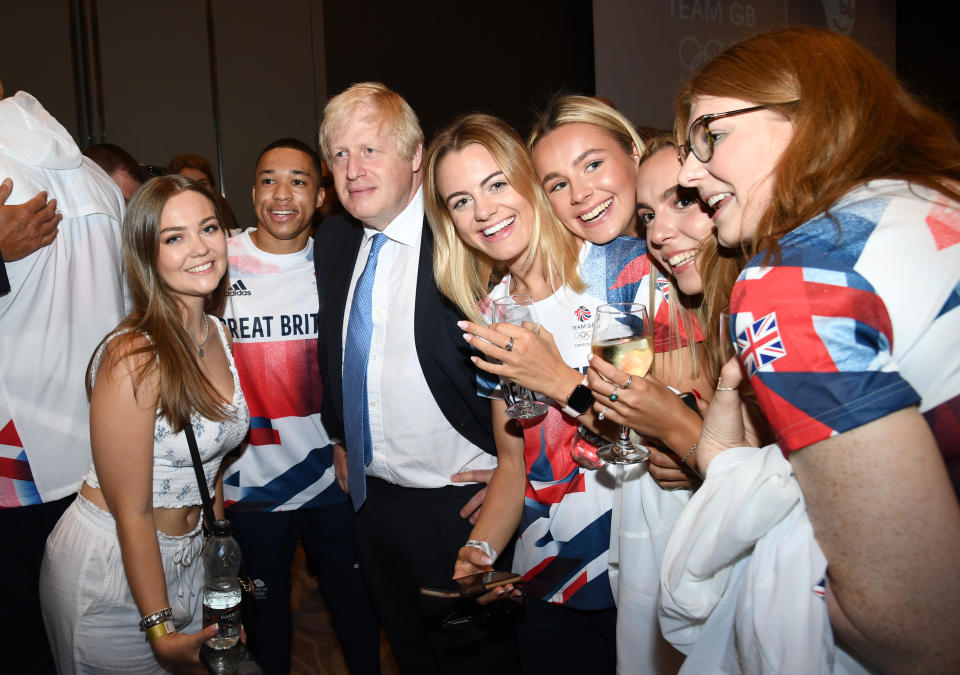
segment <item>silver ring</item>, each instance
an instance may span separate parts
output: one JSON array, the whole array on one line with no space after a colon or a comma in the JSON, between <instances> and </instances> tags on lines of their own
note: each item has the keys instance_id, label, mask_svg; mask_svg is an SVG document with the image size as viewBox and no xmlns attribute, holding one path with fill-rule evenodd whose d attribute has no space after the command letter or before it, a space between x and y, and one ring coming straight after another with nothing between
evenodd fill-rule
<instances>
[{"instance_id":1,"label":"silver ring","mask_svg":"<svg viewBox=\"0 0 960 675\"><path fill-rule=\"evenodd\" d=\"M717 387L716 390L717 392L726 391L736 391L738 387Z\"/></svg>"},{"instance_id":2,"label":"silver ring","mask_svg":"<svg viewBox=\"0 0 960 675\"><path fill-rule=\"evenodd\" d=\"M625 383L621 386L622 389L626 389L630 387L631 383L632 385L633 378L632 374L628 374L628 378Z\"/></svg>"},{"instance_id":3,"label":"silver ring","mask_svg":"<svg viewBox=\"0 0 960 675\"><path fill-rule=\"evenodd\" d=\"M605 414L608 408L604 407L598 414L598 419L599 421L603 421L605 417Z\"/></svg>"},{"instance_id":4,"label":"silver ring","mask_svg":"<svg viewBox=\"0 0 960 675\"><path fill-rule=\"evenodd\" d=\"M511 352L514 347L514 339L515 338L511 337L508 342L505 346L504 348L506 352Z\"/></svg>"}]
</instances>

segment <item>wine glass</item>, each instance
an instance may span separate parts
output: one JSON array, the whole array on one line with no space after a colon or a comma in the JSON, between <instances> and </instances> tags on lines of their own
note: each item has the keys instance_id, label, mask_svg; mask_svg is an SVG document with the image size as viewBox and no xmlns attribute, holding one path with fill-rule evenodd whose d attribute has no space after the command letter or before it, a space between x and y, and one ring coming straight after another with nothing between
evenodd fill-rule
<instances>
[{"instance_id":1,"label":"wine glass","mask_svg":"<svg viewBox=\"0 0 960 675\"><path fill-rule=\"evenodd\" d=\"M520 294L493 300L493 318L495 323L506 323L522 327L534 333L538 333L540 324L537 318L532 295ZM532 392L502 375L500 379L505 398L509 405L505 411L507 416L514 419L532 419L545 415L549 406L535 399Z\"/></svg>"},{"instance_id":2,"label":"wine glass","mask_svg":"<svg viewBox=\"0 0 960 675\"><path fill-rule=\"evenodd\" d=\"M645 305L636 303L601 304L597 309L597 316L593 331L592 344L593 353L632 376L639 377L645 376L652 364L654 353L653 324L649 319ZM615 443L608 444L598 449L598 457L607 463L622 464L633 464L649 459L650 453L648 448L630 441L630 428L621 425L619 437Z\"/></svg>"}]
</instances>

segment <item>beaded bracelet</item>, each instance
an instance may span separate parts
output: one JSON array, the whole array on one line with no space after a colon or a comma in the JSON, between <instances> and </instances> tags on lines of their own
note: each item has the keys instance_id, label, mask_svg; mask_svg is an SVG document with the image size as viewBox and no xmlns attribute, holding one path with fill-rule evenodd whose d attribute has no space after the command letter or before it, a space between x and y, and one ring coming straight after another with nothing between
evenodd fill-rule
<instances>
[{"instance_id":1,"label":"beaded bracelet","mask_svg":"<svg viewBox=\"0 0 960 675\"><path fill-rule=\"evenodd\" d=\"M139 628L141 632L147 631L148 629L161 623L164 621L172 621L173 617L172 609L168 607L146 616L141 619L139 623Z\"/></svg>"}]
</instances>

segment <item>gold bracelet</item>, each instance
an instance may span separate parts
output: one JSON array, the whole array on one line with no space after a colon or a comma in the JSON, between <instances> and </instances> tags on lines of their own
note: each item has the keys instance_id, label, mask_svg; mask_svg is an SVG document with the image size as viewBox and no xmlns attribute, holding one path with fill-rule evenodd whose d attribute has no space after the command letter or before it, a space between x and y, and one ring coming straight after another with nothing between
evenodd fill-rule
<instances>
[{"instance_id":1,"label":"gold bracelet","mask_svg":"<svg viewBox=\"0 0 960 675\"><path fill-rule=\"evenodd\" d=\"M146 630L147 641L151 642L167 634L177 632L172 621L171 620L167 620L149 627Z\"/></svg>"}]
</instances>

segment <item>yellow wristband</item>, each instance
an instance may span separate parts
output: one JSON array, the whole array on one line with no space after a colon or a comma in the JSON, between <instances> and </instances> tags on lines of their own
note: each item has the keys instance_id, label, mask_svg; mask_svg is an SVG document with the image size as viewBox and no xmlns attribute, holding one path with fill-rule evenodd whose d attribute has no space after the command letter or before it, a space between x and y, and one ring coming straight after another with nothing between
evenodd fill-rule
<instances>
[{"instance_id":1,"label":"yellow wristband","mask_svg":"<svg viewBox=\"0 0 960 675\"><path fill-rule=\"evenodd\" d=\"M167 620L149 627L146 631L147 639L151 643L158 638L168 634L177 632L172 621Z\"/></svg>"}]
</instances>

